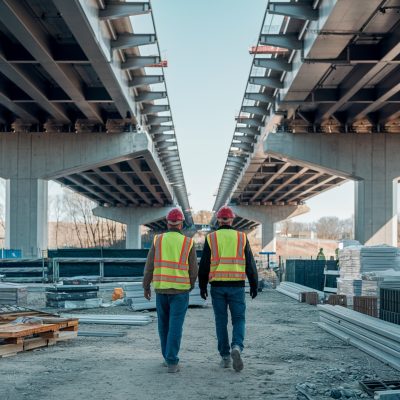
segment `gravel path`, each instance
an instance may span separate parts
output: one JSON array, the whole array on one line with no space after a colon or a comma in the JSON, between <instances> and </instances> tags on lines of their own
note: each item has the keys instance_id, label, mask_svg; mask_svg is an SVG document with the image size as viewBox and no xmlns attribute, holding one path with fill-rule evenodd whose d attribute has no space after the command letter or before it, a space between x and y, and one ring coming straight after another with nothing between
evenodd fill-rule
<instances>
[{"instance_id":1,"label":"gravel path","mask_svg":"<svg viewBox=\"0 0 400 400\"><path fill-rule=\"evenodd\" d=\"M232 399L306 399L295 386L315 400L333 398L367 398L358 388L358 380L364 377L400 378L399 373L356 349L345 344L317 327L318 313L315 307L299 303L273 290L263 291L253 302L248 296L247 331L246 346L243 356L245 367L241 373L218 368L219 358L216 348L212 307L189 309L185 324L183 341L180 355L182 368L179 374L167 374L161 363L156 321L144 327L82 325L82 330L113 331L126 331L128 335L118 338L101 338L83 337L48 348L22 353L13 357L0 359L0 400L15 400L60 399L65 400L90 399L103 400L136 399L140 400L161 399L165 400ZM100 311L108 313L131 313L124 306Z\"/></svg>"}]
</instances>

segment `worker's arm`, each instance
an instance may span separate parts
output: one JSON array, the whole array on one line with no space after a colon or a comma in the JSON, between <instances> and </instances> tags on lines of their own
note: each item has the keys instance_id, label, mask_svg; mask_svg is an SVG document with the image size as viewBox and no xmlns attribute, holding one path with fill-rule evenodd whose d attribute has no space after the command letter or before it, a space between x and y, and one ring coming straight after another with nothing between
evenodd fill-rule
<instances>
[{"instance_id":1,"label":"worker's arm","mask_svg":"<svg viewBox=\"0 0 400 400\"><path fill-rule=\"evenodd\" d=\"M144 275L142 284L144 291L144 297L149 300L150 300L151 296L151 292L150 285L153 279L154 265L154 253L155 255L154 243L153 243L150 249L147 257L145 266L144 271Z\"/></svg>"},{"instance_id":2,"label":"worker's arm","mask_svg":"<svg viewBox=\"0 0 400 400\"><path fill-rule=\"evenodd\" d=\"M200 290L206 290L208 282L210 269L211 251L207 240L206 238L205 242L202 255L200 262L198 277L199 275L199 284Z\"/></svg>"},{"instance_id":3,"label":"worker's arm","mask_svg":"<svg viewBox=\"0 0 400 400\"><path fill-rule=\"evenodd\" d=\"M245 253L246 263L246 274L249 282L250 288L253 292L257 293L258 287L258 274L256 265L251 248L251 247L247 238L246 239Z\"/></svg>"},{"instance_id":4,"label":"worker's arm","mask_svg":"<svg viewBox=\"0 0 400 400\"><path fill-rule=\"evenodd\" d=\"M188 261L189 265L189 275L191 287L191 289L193 289L198 275L198 265L196 252L194 244L189 253Z\"/></svg>"}]
</instances>

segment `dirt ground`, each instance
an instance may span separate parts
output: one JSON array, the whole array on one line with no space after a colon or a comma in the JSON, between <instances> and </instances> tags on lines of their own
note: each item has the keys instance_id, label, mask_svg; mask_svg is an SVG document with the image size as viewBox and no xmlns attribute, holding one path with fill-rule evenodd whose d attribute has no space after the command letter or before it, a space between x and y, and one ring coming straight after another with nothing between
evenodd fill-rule
<instances>
[{"instance_id":1,"label":"dirt ground","mask_svg":"<svg viewBox=\"0 0 400 400\"><path fill-rule=\"evenodd\" d=\"M26 400L59 399L66 400L89 399L103 400L136 399L140 400L161 399L191 400L198 399L306 399L296 389L297 384L314 400L331 398L332 389L342 394L344 398L368 398L358 389L358 380L376 375L383 379L400 378L399 373L321 330L315 323L318 319L318 313L315 307L299 303L273 290L263 291L253 302L248 296L247 334L243 356L246 368L239 374L230 369L220 369L216 345L212 308L191 308L188 312L184 329L184 335L180 354L182 369L179 374L168 374L161 363L156 321L144 327L81 325L81 331L125 331L128 335L118 338L101 338L83 337L48 348L22 353L12 357L0 359L0 400ZM97 312L105 313L131 313L125 306L111 309L102 309Z\"/></svg>"}]
</instances>

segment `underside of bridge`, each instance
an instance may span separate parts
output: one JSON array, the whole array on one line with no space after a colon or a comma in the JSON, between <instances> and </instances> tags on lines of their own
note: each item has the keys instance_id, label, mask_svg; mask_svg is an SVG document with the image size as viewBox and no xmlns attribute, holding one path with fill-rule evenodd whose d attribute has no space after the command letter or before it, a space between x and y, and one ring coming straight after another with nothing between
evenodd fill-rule
<instances>
[{"instance_id":1,"label":"underside of bridge","mask_svg":"<svg viewBox=\"0 0 400 400\"><path fill-rule=\"evenodd\" d=\"M396 155L400 142L400 114L398 105L400 85L400 0L344 1L313 0L283 2L269 0L257 45L253 49L254 57L240 113L236 118L236 127L214 209L228 203L251 207L283 207L299 205L311 197L351 179L355 181L355 236L360 242L370 244L386 243L397 246L397 181L400 174ZM254 227L238 220L237 226Z\"/></svg>"},{"instance_id":2,"label":"underside of bridge","mask_svg":"<svg viewBox=\"0 0 400 400\"><path fill-rule=\"evenodd\" d=\"M157 230L165 228L165 212L175 205L180 206L185 214L187 227L193 224L166 87L163 66L150 1L137 2L89 0L25 0L19 1L5 0L0 2L0 129L1 163L0 176L7 180L6 247L21 248L25 257L36 256L47 247L47 181L54 180L97 203L103 217L112 217L112 210L125 209L126 219L118 221L129 224L127 232L138 232L140 223ZM139 15L149 19L150 32L136 33L135 19ZM137 235L130 234L126 246L140 246ZM148 217L134 219L139 214Z\"/></svg>"}]
</instances>

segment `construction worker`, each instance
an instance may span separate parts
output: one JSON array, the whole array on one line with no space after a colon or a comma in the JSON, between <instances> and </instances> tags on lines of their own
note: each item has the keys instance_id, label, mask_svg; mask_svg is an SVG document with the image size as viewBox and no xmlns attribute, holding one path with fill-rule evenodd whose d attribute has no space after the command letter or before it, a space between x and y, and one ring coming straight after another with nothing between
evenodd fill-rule
<instances>
[{"instance_id":1,"label":"construction worker","mask_svg":"<svg viewBox=\"0 0 400 400\"><path fill-rule=\"evenodd\" d=\"M164 358L163 365L168 367L168 372L173 373L180 372L178 353L180 348L184 320L189 302L189 292L193 289L198 273L198 267L196 254L192 239L183 235L181 231L183 227L184 215L180 209L174 208L167 215L168 232L155 236L146 261L143 282L144 296L147 300L151 300L151 290L150 285L152 281L156 294L156 307L158 319L158 328L161 345L161 351Z\"/></svg>"},{"instance_id":2,"label":"construction worker","mask_svg":"<svg viewBox=\"0 0 400 400\"><path fill-rule=\"evenodd\" d=\"M315 259L320 260L321 260L325 261L326 259L325 254L324 256L323 248L320 248L319 251L318 255L317 253L317 258Z\"/></svg>"},{"instance_id":3,"label":"construction worker","mask_svg":"<svg viewBox=\"0 0 400 400\"><path fill-rule=\"evenodd\" d=\"M205 242L199 269L199 276L200 296L206 300L208 296L207 285L210 281L212 303L214 311L219 354L222 358L220 366L228 369L233 363L234 370L238 372L243 369L243 362L241 356L245 332L245 280L247 275L250 286L250 296L254 299L258 292L258 276L255 261L246 235L233 229L232 225L235 215L230 207L224 206L216 213L219 226L218 230L209 234ZM230 345L227 326L228 322L227 307L229 306L233 328L232 333L232 340Z\"/></svg>"}]
</instances>

